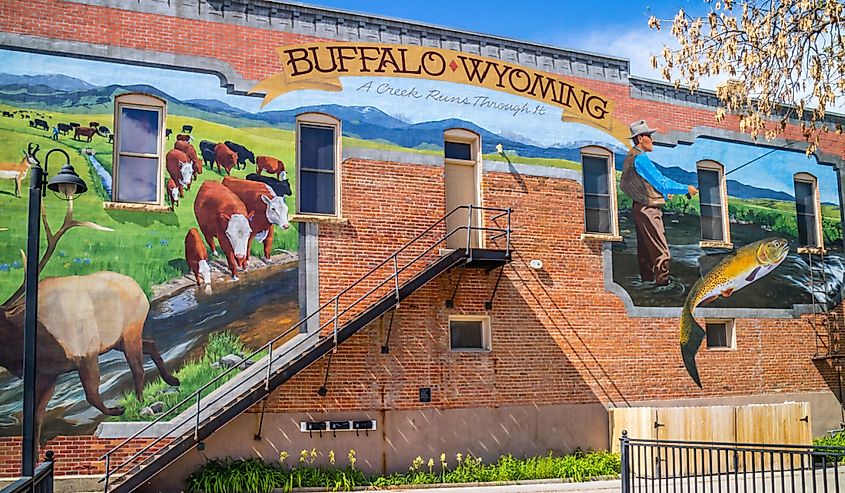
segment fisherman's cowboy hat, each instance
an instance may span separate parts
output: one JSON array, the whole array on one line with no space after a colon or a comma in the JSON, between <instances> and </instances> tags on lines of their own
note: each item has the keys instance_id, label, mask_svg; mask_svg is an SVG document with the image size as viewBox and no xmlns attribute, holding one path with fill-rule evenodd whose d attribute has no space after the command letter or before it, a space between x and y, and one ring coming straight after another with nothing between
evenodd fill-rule
<instances>
[{"instance_id":1,"label":"fisherman's cowboy hat","mask_svg":"<svg viewBox=\"0 0 845 493\"><path fill-rule=\"evenodd\" d=\"M649 128L645 121L646 120L638 120L630 125L631 134L629 138L632 139L640 135L646 134L650 135L656 131L656 129Z\"/></svg>"}]
</instances>

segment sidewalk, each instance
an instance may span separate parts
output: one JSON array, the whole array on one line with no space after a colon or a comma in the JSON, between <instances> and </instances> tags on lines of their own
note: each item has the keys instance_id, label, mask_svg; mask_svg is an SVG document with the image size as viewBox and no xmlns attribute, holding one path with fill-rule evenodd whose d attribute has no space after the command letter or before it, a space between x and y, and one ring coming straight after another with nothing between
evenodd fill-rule
<instances>
[{"instance_id":1,"label":"sidewalk","mask_svg":"<svg viewBox=\"0 0 845 493\"><path fill-rule=\"evenodd\" d=\"M487 493L535 493L558 492L599 493L621 492L621 480L612 480L581 482L562 482L558 480L545 480L533 482L523 482L519 484L514 484L490 486L474 486L466 485L458 486L380 490L388 492L415 493L465 493L469 491Z\"/></svg>"}]
</instances>

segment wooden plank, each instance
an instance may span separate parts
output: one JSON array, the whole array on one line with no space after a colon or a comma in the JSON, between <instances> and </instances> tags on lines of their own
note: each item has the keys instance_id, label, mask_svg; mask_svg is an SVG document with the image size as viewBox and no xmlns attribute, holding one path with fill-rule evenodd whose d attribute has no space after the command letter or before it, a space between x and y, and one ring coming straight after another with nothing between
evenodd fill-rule
<instances>
[{"instance_id":1,"label":"wooden plank","mask_svg":"<svg viewBox=\"0 0 845 493\"><path fill-rule=\"evenodd\" d=\"M620 444L619 440L622 435L622 431L626 429L629 438L650 439L655 439L654 429L655 409L648 407L634 407L632 408L615 408L609 410L611 437L610 435L611 450L615 453L620 453Z\"/></svg>"},{"instance_id":2,"label":"wooden plank","mask_svg":"<svg viewBox=\"0 0 845 493\"><path fill-rule=\"evenodd\" d=\"M811 445L812 441L811 428L811 422L809 416L809 402L787 402L778 404L770 404L750 405L737 408L736 418L737 436L737 441L741 443L770 444ZM744 454L742 462L745 471L767 469L780 469L781 457L777 454L766 452L766 447L760 447L762 452ZM800 464L800 456L784 457L784 467ZM801 421L806 417L807 421Z\"/></svg>"},{"instance_id":3,"label":"wooden plank","mask_svg":"<svg viewBox=\"0 0 845 493\"><path fill-rule=\"evenodd\" d=\"M731 406L711 406L709 407L687 407L661 408L657 410L659 426L657 430L657 437L662 440L672 440L706 442L733 442L736 435L735 420L735 408ZM679 446L669 451L673 456L661 462L661 473L673 477L695 474L709 474L713 472L728 472L733 470L731 457L726 453L698 451Z\"/></svg>"}]
</instances>

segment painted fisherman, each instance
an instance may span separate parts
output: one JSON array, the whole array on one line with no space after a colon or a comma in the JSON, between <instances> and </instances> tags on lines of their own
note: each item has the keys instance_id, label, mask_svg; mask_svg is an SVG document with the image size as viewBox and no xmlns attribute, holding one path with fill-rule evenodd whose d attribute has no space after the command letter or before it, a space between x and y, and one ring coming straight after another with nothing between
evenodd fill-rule
<instances>
[{"instance_id":1,"label":"painted fisherman","mask_svg":"<svg viewBox=\"0 0 845 493\"><path fill-rule=\"evenodd\" d=\"M664 230L662 206L674 194L684 194L695 195L698 191L694 186L681 184L663 175L645 153L653 150L652 134L657 130L648 127L643 119L630 124L631 136L634 146L626 156L620 181L620 188L633 200L632 215L635 222L637 241L637 257L641 281L645 283L653 282L655 286L666 286L670 284L670 253Z\"/></svg>"}]
</instances>

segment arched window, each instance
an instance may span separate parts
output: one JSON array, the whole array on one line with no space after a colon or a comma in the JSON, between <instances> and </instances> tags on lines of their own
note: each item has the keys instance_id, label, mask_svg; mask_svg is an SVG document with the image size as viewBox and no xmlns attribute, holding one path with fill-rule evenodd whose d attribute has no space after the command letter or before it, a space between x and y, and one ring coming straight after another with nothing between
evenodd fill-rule
<instances>
[{"instance_id":1,"label":"arched window","mask_svg":"<svg viewBox=\"0 0 845 493\"><path fill-rule=\"evenodd\" d=\"M589 146L581 149L581 153L583 176L585 223L585 235L611 239L618 237L618 221L614 156L610 150L596 146Z\"/></svg>"},{"instance_id":2,"label":"arched window","mask_svg":"<svg viewBox=\"0 0 845 493\"><path fill-rule=\"evenodd\" d=\"M340 216L340 197L341 127L340 121L328 115L319 113L305 113L297 116L296 123L296 210L298 215L333 216Z\"/></svg>"},{"instance_id":3,"label":"arched window","mask_svg":"<svg viewBox=\"0 0 845 493\"><path fill-rule=\"evenodd\" d=\"M136 93L127 93L115 97L114 108L114 135L112 185L112 203L132 203L141 205L164 206L163 186L164 182L164 130L166 115L166 102L162 99L151 95Z\"/></svg>"},{"instance_id":4,"label":"arched window","mask_svg":"<svg viewBox=\"0 0 845 493\"><path fill-rule=\"evenodd\" d=\"M710 160L702 160L697 163L697 169L700 206L701 236L702 246L718 246L729 247L731 243L730 225L728 212L726 182L724 168L720 163Z\"/></svg>"},{"instance_id":5,"label":"arched window","mask_svg":"<svg viewBox=\"0 0 845 493\"><path fill-rule=\"evenodd\" d=\"M818 249L823 247L822 228L820 210L820 198L817 185L817 178L811 174L802 172L794 175L795 196L799 247Z\"/></svg>"}]
</instances>

